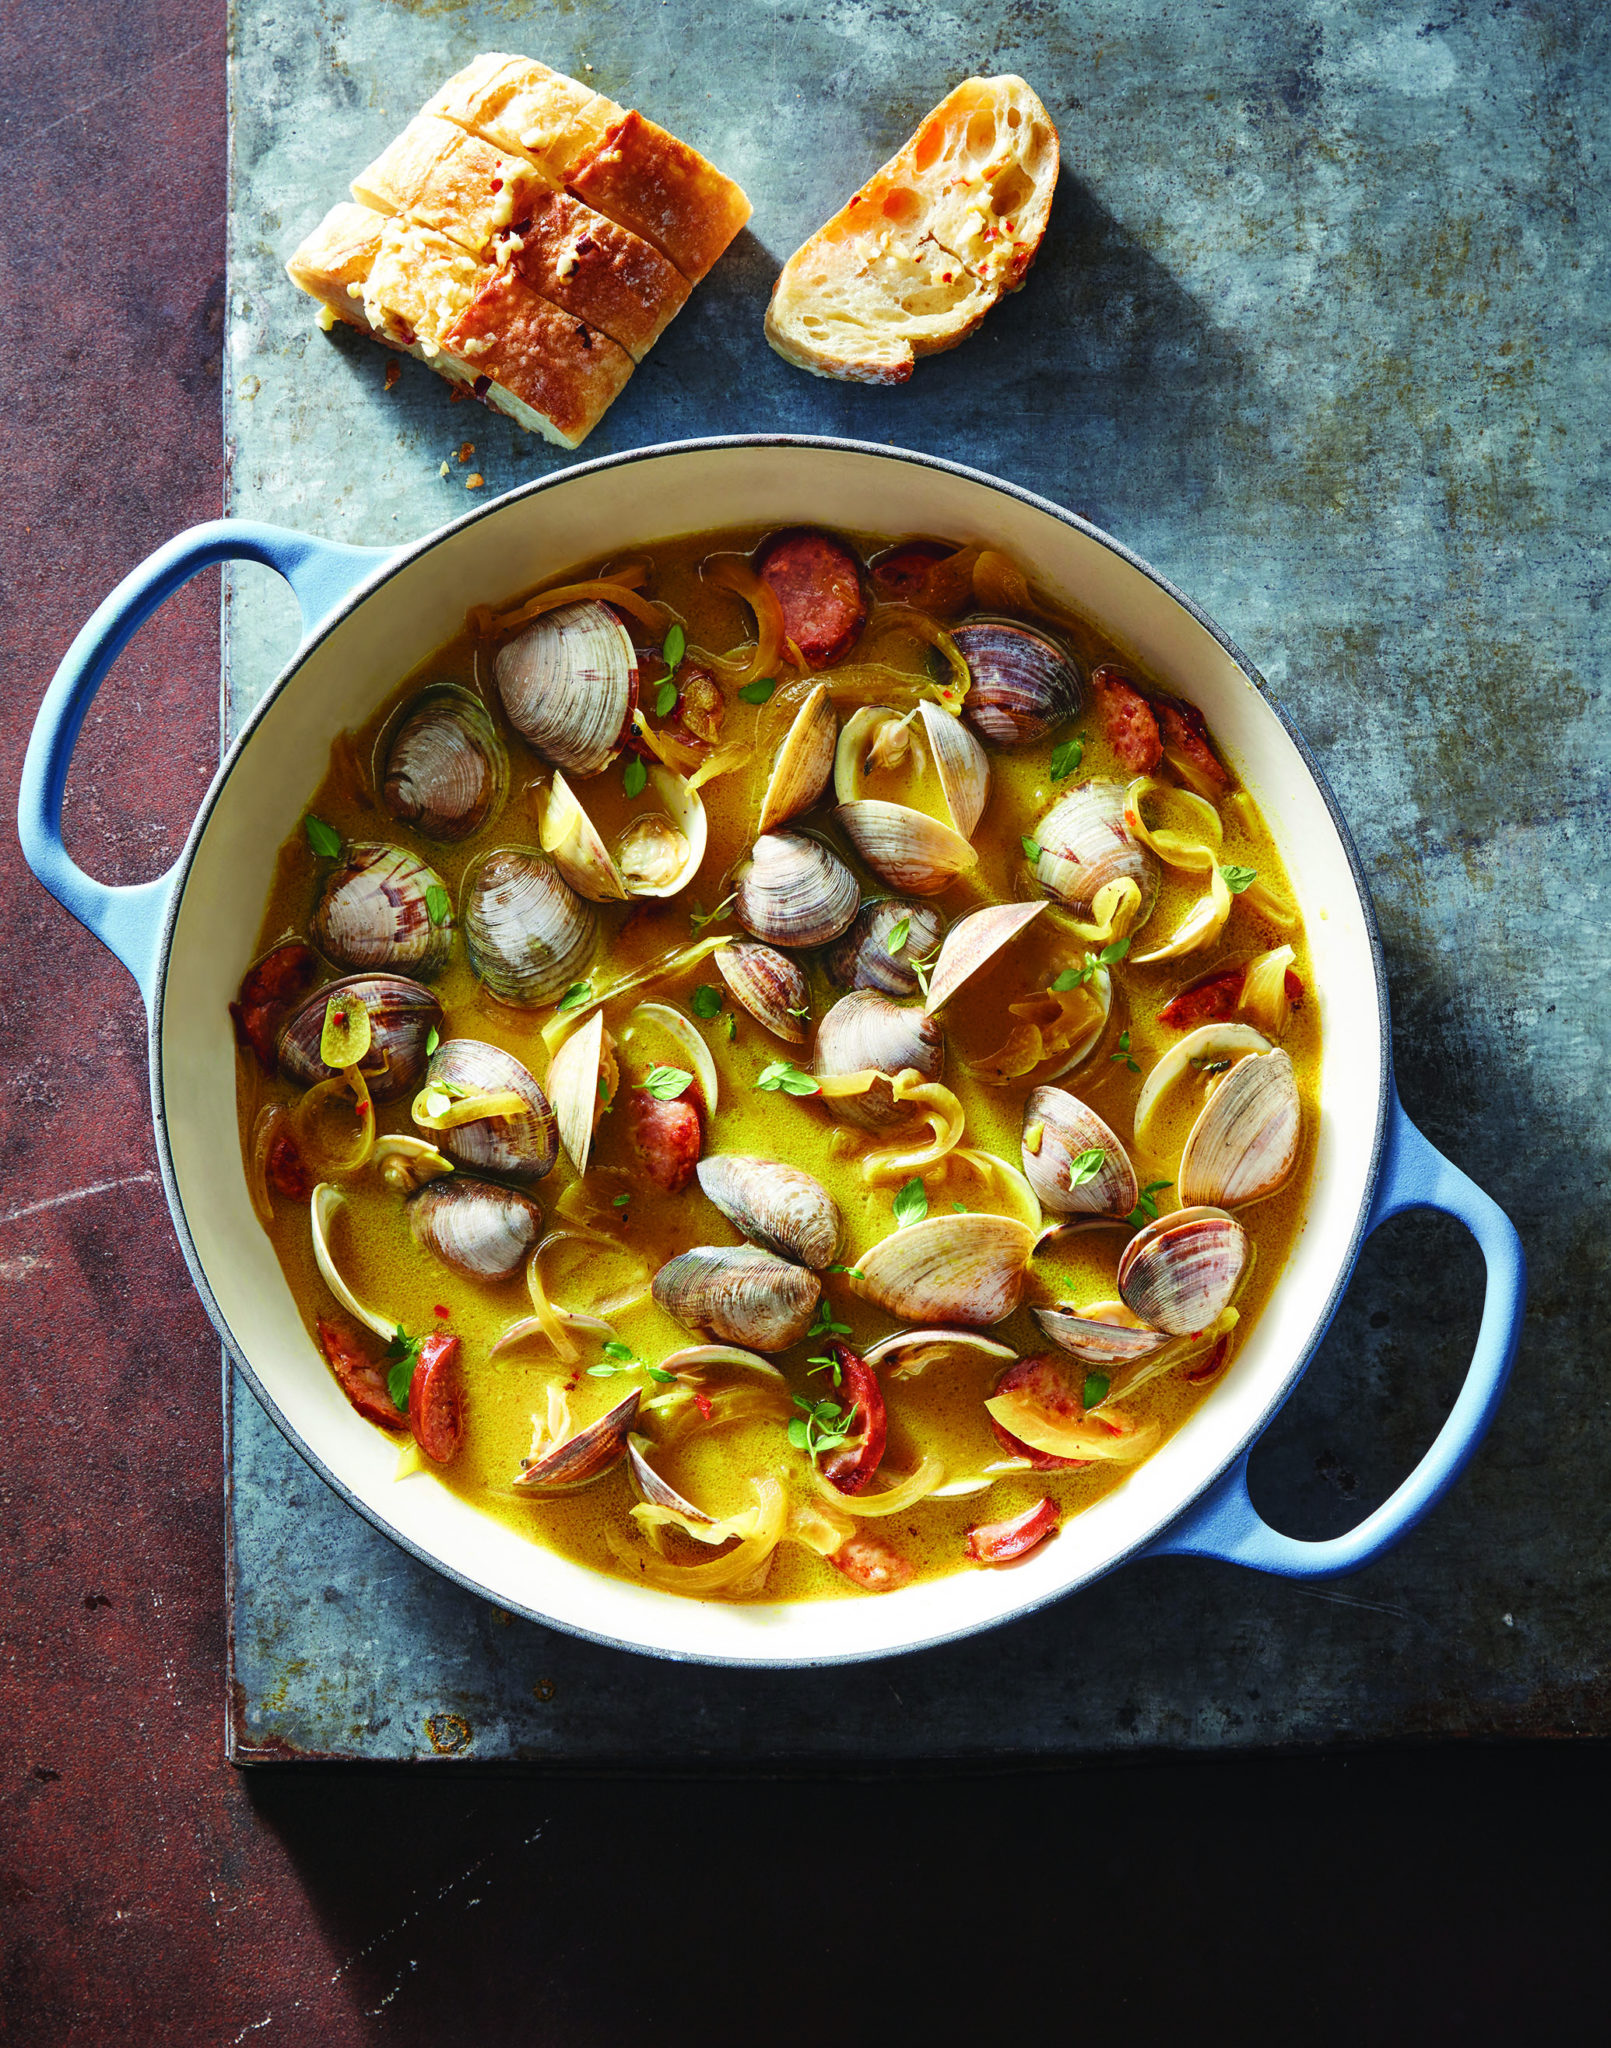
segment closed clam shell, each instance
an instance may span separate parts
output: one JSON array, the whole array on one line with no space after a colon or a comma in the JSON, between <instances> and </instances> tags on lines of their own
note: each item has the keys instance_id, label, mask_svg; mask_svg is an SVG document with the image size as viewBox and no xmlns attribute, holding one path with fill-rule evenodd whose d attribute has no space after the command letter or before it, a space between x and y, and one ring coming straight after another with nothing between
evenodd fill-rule
<instances>
[{"instance_id":1,"label":"closed clam shell","mask_svg":"<svg viewBox=\"0 0 1611 2048\"><path fill-rule=\"evenodd\" d=\"M1125 1304L1143 1322L1172 1336L1193 1336L1209 1328L1233 1299L1247 1263L1248 1239L1242 1226L1222 1208L1198 1206L1175 1212L1146 1226L1126 1246L1118 1264L1118 1287Z\"/></svg>"},{"instance_id":2,"label":"closed clam shell","mask_svg":"<svg viewBox=\"0 0 1611 2048\"><path fill-rule=\"evenodd\" d=\"M1153 853L1132 838L1124 822L1124 785L1094 779L1068 792L1043 817L1032 835L1041 850L1033 869L1038 884L1082 919L1090 919L1097 894L1105 885L1128 877L1140 890L1141 904L1132 926L1138 929L1152 912L1160 881L1160 865Z\"/></svg>"},{"instance_id":3,"label":"closed clam shell","mask_svg":"<svg viewBox=\"0 0 1611 2048\"><path fill-rule=\"evenodd\" d=\"M530 1105L528 1115L496 1116L469 1121L438 1133L441 1149L462 1165L524 1181L538 1180L551 1170L557 1154L557 1122L546 1095L522 1062L506 1049L485 1041L458 1037L442 1043L430 1061L426 1079L471 1096L507 1092L518 1094Z\"/></svg>"},{"instance_id":4,"label":"closed clam shell","mask_svg":"<svg viewBox=\"0 0 1611 2048\"><path fill-rule=\"evenodd\" d=\"M947 935L934 966L924 1008L932 1016L981 968L1047 908L1043 900L1035 902L994 904L956 921Z\"/></svg>"},{"instance_id":5,"label":"closed clam shell","mask_svg":"<svg viewBox=\"0 0 1611 2048\"><path fill-rule=\"evenodd\" d=\"M472 836L502 806L508 787L508 754L481 699L455 685L441 684L421 692L405 706L388 739L378 781L382 801L393 816L429 839L452 844Z\"/></svg>"},{"instance_id":6,"label":"closed clam shell","mask_svg":"<svg viewBox=\"0 0 1611 2048\"><path fill-rule=\"evenodd\" d=\"M973 845L948 826L908 806L875 799L860 799L839 806L832 815L866 866L893 888L919 896L937 895L978 862Z\"/></svg>"},{"instance_id":7,"label":"closed clam shell","mask_svg":"<svg viewBox=\"0 0 1611 2048\"><path fill-rule=\"evenodd\" d=\"M1178 1172L1178 1192L1183 1205L1210 1204L1233 1210L1271 1195L1288 1180L1297 1162L1301 1130L1301 1104L1291 1058L1282 1048L1241 1059L1217 1086L1187 1138Z\"/></svg>"},{"instance_id":8,"label":"closed clam shell","mask_svg":"<svg viewBox=\"0 0 1611 2048\"><path fill-rule=\"evenodd\" d=\"M735 886L734 907L738 919L756 939L783 948L804 948L828 943L848 928L859 906L859 891L853 876L838 857L818 840L798 831L783 830L760 835Z\"/></svg>"},{"instance_id":9,"label":"closed clam shell","mask_svg":"<svg viewBox=\"0 0 1611 2048\"><path fill-rule=\"evenodd\" d=\"M389 970L427 981L442 971L451 956L453 922L451 899L438 872L403 848L384 842L351 842L326 879L311 922L314 941L330 960L351 970ZM431 921L430 891L441 891L439 902L448 906L439 923Z\"/></svg>"},{"instance_id":10,"label":"closed clam shell","mask_svg":"<svg viewBox=\"0 0 1611 2048\"><path fill-rule=\"evenodd\" d=\"M1068 1308L1034 1306L1031 1313L1047 1337L1061 1349L1087 1365L1108 1366L1138 1362L1154 1354L1173 1340L1164 1332L1144 1326L1126 1310L1124 1321L1112 1320Z\"/></svg>"},{"instance_id":11,"label":"closed clam shell","mask_svg":"<svg viewBox=\"0 0 1611 2048\"><path fill-rule=\"evenodd\" d=\"M1002 1216L972 1213L933 1215L891 1233L859 1258L860 1279L851 1279L853 1290L891 1315L906 1320L983 1327L1005 1320L1020 1305L1035 1237L1023 1222Z\"/></svg>"},{"instance_id":12,"label":"closed clam shell","mask_svg":"<svg viewBox=\"0 0 1611 2048\"><path fill-rule=\"evenodd\" d=\"M558 1444L549 1446L534 1459L526 1461L512 1484L517 1492L536 1495L566 1493L594 1481L613 1468L627 1452L629 1434L641 1400L641 1390L634 1390L602 1417Z\"/></svg>"},{"instance_id":13,"label":"closed clam shell","mask_svg":"<svg viewBox=\"0 0 1611 2048\"><path fill-rule=\"evenodd\" d=\"M472 1280L502 1279L518 1271L543 1230L542 1214L535 1200L516 1189L456 1174L452 1178L432 1180L406 1201L410 1224L415 1240L456 1272Z\"/></svg>"},{"instance_id":14,"label":"closed clam shell","mask_svg":"<svg viewBox=\"0 0 1611 2048\"><path fill-rule=\"evenodd\" d=\"M1032 1090L1025 1103L1021 1154L1024 1173L1043 1207L1059 1214L1125 1218L1136 1209L1140 1185L1123 1143L1097 1113L1068 1090L1042 1085ZM1083 1155L1097 1152L1104 1156L1098 1172L1075 1183L1075 1163Z\"/></svg>"},{"instance_id":15,"label":"closed clam shell","mask_svg":"<svg viewBox=\"0 0 1611 2048\"><path fill-rule=\"evenodd\" d=\"M637 699L638 665L630 635L615 614L600 602L585 600L540 615L497 653L493 674L511 725L548 761L572 773L585 777L600 772L616 754Z\"/></svg>"},{"instance_id":16,"label":"closed clam shell","mask_svg":"<svg viewBox=\"0 0 1611 2048\"><path fill-rule=\"evenodd\" d=\"M944 1067L945 1039L940 1027L919 1009L898 1002L879 991L863 989L846 994L827 1011L818 1026L812 1069L818 1080L870 1070L891 1079L905 1069L915 1069L927 1080L937 1080ZM834 1098L826 1104L835 1117L873 1131L889 1128L909 1120L913 1108L895 1100L888 1078L874 1082L865 1093Z\"/></svg>"},{"instance_id":17,"label":"closed clam shell","mask_svg":"<svg viewBox=\"0 0 1611 2048\"><path fill-rule=\"evenodd\" d=\"M662 1308L689 1327L708 1327L721 1341L762 1352L782 1351L805 1336L822 1292L818 1275L770 1252L746 1245L737 1247L700 1246L680 1254L661 1267L652 1284L653 1298Z\"/></svg>"},{"instance_id":18,"label":"closed clam shell","mask_svg":"<svg viewBox=\"0 0 1611 2048\"><path fill-rule=\"evenodd\" d=\"M1042 628L1006 618L976 617L952 629L951 638L968 666L971 682L962 713L984 738L1007 749L1035 745L1079 712L1082 696L1082 677L1071 653L1056 636Z\"/></svg>"},{"instance_id":19,"label":"closed clam shell","mask_svg":"<svg viewBox=\"0 0 1611 2048\"><path fill-rule=\"evenodd\" d=\"M564 881L550 861L532 849L495 849L478 862L466 881L463 923L471 965L493 996L517 1007L537 1007L556 1001L584 972L596 949L600 929L597 912Z\"/></svg>"},{"instance_id":20,"label":"closed clam shell","mask_svg":"<svg viewBox=\"0 0 1611 2048\"><path fill-rule=\"evenodd\" d=\"M281 1069L306 1088L334 1077L336 1070L325 1065L318 1054L329 1001L341 997L362 1003L370 1016L371 1050L360 1065L373 1100L384 1105L413 1092L425 1070L427 1036L443 1024L443 1011L435 994L418 982L396 975L355 975L325 985L310 993L286 1019L279 1036L277 1056Z\"/></svg>"},{"instance_id":21,"label":"closed clam shell","mask_svg":"<svg viewBox=\"0 0 1611 2048\"><path fill-rule=\"evenodd\" d=\"M752 1155L714 1154L700 1161L697 1171L702 1191L743 1236L766 1249L819 1271L833 1259L844 1228L839 1208L825 1188L810 1173L778 1161Z\"/></svg>"},{"instance_id":22,"label":"closed clam shell","mask_svg":"<svg viewBox=\"0 0 1611 2048\"><path fill-rule=\"evenodd\" d=\"M812 807L821 796L833 767L838 724L826 684L817 684L799 707L779 747L763 798L756 832L764 834Z\"/></svg>"},{"instance_id":23,"label":"closed clam shell","mask_svg":"<svg viewBox=\"0 0 1611 2048\"><path fill-rule=\"evenodd\" d=\"M713 956L717 969L736 1001L770 1032L789 1043L804 1044L810 1015L810 985L802 969L786 954L760 943L737 942L719 949Z\"/></svg>"},{"instance_id":24,"label":"closed clam shell","mask_svg":"<svg viewBox=\"0 0 1611 2048\"><path fill-rule=\"evenodd\" d=\"M933 905L915 898L892 897L862 907L846 933L823 953L823 965L830 980L838 987L876 989L890 995L909 997L919 992L919 978L911 962L931 955L945 928L943 914ZM903 921L907 928L904 942L892 955L887 942Z\"/></svg>"}]
</instances>

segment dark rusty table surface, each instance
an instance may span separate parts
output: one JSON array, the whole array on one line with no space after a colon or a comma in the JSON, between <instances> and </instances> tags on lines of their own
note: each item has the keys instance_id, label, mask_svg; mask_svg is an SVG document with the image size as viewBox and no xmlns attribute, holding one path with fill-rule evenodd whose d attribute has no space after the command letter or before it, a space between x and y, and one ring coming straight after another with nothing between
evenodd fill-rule
<instances>
[{"instance_id":1,"label":"dark rusty table surface","mask_svg":"<svg viewBox=\"0 0 1611 2048\"><path fill-rule=\"evenodd\" d=\"M1231 2005L1250 2040L1583 2038L1607 1900L1597 1826L1611 1771L1599 1744L1429 1748L1341 1758L862 1783L850 1765L793 1783L553 1781L429 1773L232 1773L223 1760L223 1467L215 1343L174 1248L154 1174L138 999L94 943L35 888L8 839L0 1271L7 1307L3 1587L0 2023L17 2042L619 2041L650 2026L665 2039L992 2038L1031 2010L1161 2041ZM1534 1313L1510 1405L1471 1475L1425 1531L1374 1573L1279 1612L1242 1576L1180 1562L1130 1578L1162 1628L1190 1624L1182 1655L1251 1664L1324 1609L1329 1641L1367 1645L1372 1695L1433 1675L1422 1732L1602 1734L1607 1724L1603 1209L1602 669L1605 28L1590 8L1495 3L1430 12L1329 7L1249 46L1245 12L1109 9L1083 45L1060 221L1031 290L1002 316L1001 363L1036 301L1075 313L1054 451L1031 478L1162 558L1163 494L1199 511L1203 553L1165 562L1253 649L1324 754L1368 852L1386 933L1407 1105L1520 1219L1534 1265ZM221 509L226 20L211 0L80 4L0 14L5 493L0 736L11 788L36 697L78 623L114 580L177 528ZM1384 1493L1434 1425L1470 1334L1456 1240L1401 1238L1363 1276L1328 1368L1354 1375L1349 1431L1306 1387L1257 1471L1261 1502L1319 1534ZM135 881L174 855L216 759L217 585L207 576L136 638L88 725L69 791L70 845L100 875ZM1301 396L1232 341L1248 310L1213 272L1224 216L1196 213L1213 165L1243 187L1293 335L1314 328ZM822 91L857 108L857 141L883 144L928 91L885 118L858 100L858 53L928 17L842 6L810 26L842 44ZM1392 159L1398 199L1332 269L1338 219L1373 148L1365 111L1386 94L1417 140ZM1136 168L1138 123L1178 138L1180 186ZM362 71L334 10L302 9L335 64ZM747 424L811 409L748 349L770 379ZM1178 51L1180 89L1149 104L1133 77ZM1252 450L1273 479L1265 502L1231 488ZM1340 347L1344 311L1374 337L1371 360ZM802 183L780 249L826 196ZM1355 94L1353 126L1320 132L1337 91ZM887 434L928 446L914 402ZM781 10L753 8L773 38L803 33ZM990 48L958 48L945 75L992 62ZM829 389L819 420L847 425L850 400ZM411 9L455 32L463 8Z\"/></svg>"}]
</instances>

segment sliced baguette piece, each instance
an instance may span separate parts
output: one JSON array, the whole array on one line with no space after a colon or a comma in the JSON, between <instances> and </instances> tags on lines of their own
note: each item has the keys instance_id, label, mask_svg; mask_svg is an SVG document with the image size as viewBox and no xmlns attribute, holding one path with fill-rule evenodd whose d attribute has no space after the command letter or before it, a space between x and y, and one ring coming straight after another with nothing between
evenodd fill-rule
<instances>
[{"instance_id":1,"label":"sliced baguette piece","mask_svg":"<svg viewBox=\"0 0 1611 2048\"><path fill-rule=\"evenodd\" d=\"M530 221L513 229L506 245L508 255L530 286L545 298L603 332L640 362L687 300L692 287L672 263L648 242L566 193L552 193L538 200ZM505 257L504 246L496 252L501 263Z\"/></svg>"},{"instance_id":2,"label":"sliced baguette piece","mask_svg":"<svg viewBox=\"0 0 1611 2048\"><path fill-rule=\"evenodd\" d=\"M424 114L452 121L508 153L526 157L558 184L581 153L598 145L611 124L623 117L624 110L587 86L532 59L500 53L484 53L449 80L425 106Z\"/></svg>"},{"instance_id":3,"label":"sliced baguette piece","mask_svg":"<svg viewBox=\"0 0 1611 2048\"><path fill-rule=\"evenodd\" d=\"M764 326L771 346L788 361L819 376L878 384L895 384L910 378L915 357L952 348L972 334L1004 293L1021 288L1045 232L1059 169L1058 135L1042 103L1021 77L964 80L928 115L901 151L875 173L831 220L790 257L775 285Z\"/></svg>"},{"instance_id":4,"label":"sliced baguette piece","mask_svg":"<svg viewBox=\"0 0 1611 2048\"><path fill-rule=\"evenodd\" d=\"M474 256L489 258L494 242L516 221L526 218L541 195L555 187L527 158L511 155L451 122L424 115L416 117L386 151L353 180L351 190L355 201L387 216L405 215L460 242Z\"/></svg>"},{"instance_id":5,"label":"sliced baguette piece","mask_svg":"<svg viewBox=\"0 0 1611 2048\"><path fill-rule=\"evenodd\" d=\"M694 149L633 110L613 121L599 142L581 155L566 176L569 192L656 247L692 285L701 281L751 216L752 207L743 189Z\"/></svg>"},{"instance_id":6,"label":"sliced baguette piece","mask_svg":"<svg viewBox=\"0 0 1611 2048\"><path fill-rule=\"evenodd\" d=\"M368 334L375 331L363 308L362 290L378 251L385 218L368 208L345 200L336 204L291 256L285 268L295 285L320 302L319 324L327 330L338 320Z\"/></svg>"},{"instance_id":7,"label":"sliced baguette piece","mask_svg":"<svg viewBox=\"0 0 1611 2048\"><path fill-rule=\"evenodd\" d=\"M363 285L363 309L374 333L451 377L459 373L440 357L442 337L498 272L449 237L403 216L385 220L371 267Z\"/></svg>"},{"instance_id":8,"label":"sliced baguette piece","mask_svg":"<svg viewBox=\"0 0 1611 2048\"><path fill-rule=\"evenodd\" d=\"M440 338L442 361L457 375L468 375L476 394L526 428L569 450L581 444L633 374L633 359L614 341L536 293L514 267L499 271Z\"/></svg>"}]
</instances>

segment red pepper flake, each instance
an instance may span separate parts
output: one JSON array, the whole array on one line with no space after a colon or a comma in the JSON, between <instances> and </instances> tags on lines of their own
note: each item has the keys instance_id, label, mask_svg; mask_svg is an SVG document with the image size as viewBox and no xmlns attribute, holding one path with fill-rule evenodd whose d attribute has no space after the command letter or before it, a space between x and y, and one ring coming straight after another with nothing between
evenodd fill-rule
<instances>
[{"instance_id":1,"label":"red pepper flake","mask_svg":"<svg viewBox=\"0 0 1611 2048\"><path fill-rule=\"evenodd\" d=\"M434 1306L434 1314L437 1319L444 1321L448 1319L450 1313L449 1309L445 1306L439 1304Z\"/></svg>"},{"instance_id":2,"label":"red pepper flake","mask_svg":"<svg viewBox=\"0 0 1611 2048\"><path fill-rule=\"evenodd\" d=\"M709 1421L713 1414L713 1404L710 1397L702 1391L694 1390L693 1396L695 1404L703 1419Z\"/></svg>"},{"instance_id":3,"label":"red pepper flake","mask_svg":"<svg viewBox=\"0 0 1611 2048\"><path fill-rule=\"evenodd\" d=\"M861 195L859 193L852 195L847 204L852 207L861 202Z\"/></svg>"},{"instance_id":4,"label":"red pepper flake","mask_svg":"<svg viewBox=\"0 0 1611 2048\"><path fill-rule=\"evenodd\" d=\"M370 1112L370 1103L361 1101L355 1105L357 1117L361 1120L367 1118Z\"/></svg>"},{"instance_id":5,"label":"red pepper flake","mask_svg":"<svg viewBox=\"0 0 1611 2048\"><path fill-rule=\"evenodd\" d=\"M502 190L504 181L500 178L494 178L491 182L490 188L492 193L496 194Z\"/></svg>"},{"instance_id":6,"label":"red pepper flake","mask_svg":"<svg viewBox=\"0 0 1611 2048\"><path fill-rule=\"evenodd\" d=\"M947 272L942 274L942 281L948 283L953 281L953 273Z\"/></svg>"},{"instance_id":7,"label":"red pepper flake","mask_svg":"<svg viewBox=\"0 0 1611 2048\"><path fill-rule=\"evenodd\" d=\"M474 379L472 388L476 397L481 398L485 396L491 385L491 378L483 373Z\"/></svg>"}]
</instances>

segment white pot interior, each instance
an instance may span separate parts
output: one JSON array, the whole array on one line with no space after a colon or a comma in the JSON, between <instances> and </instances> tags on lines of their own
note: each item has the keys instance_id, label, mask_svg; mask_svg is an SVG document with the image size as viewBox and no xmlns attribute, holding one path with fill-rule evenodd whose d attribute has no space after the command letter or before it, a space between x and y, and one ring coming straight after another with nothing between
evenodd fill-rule
<instances>
[{"instance_id":1,"label":"white pot interior","mask_svg":"<svg viewBox=\"0 0 1611 2048\"><path fill-rule=\"evenodd\" d=\"M731 445L673 451L579 473L490 507L397 571L294 665L248 737L201 828L175 926L160 1017L158 1068L181 1218L229 1341L284 1424L327 1475L393 1536L505 1607L623 1645L695 1659L793 1663L887 1654L986 1626L1089 1580L1154 1536L1256 1433L1291 1386L1344 1275L1368 1191L1387 1061L1367 919L1341 838L1297 747L1249 677L1179 601L1108 545L1045 510L974 479L901 457L832 446ZM308 1340L271 1248L250 1207L236 1136L234 1054L226 1007L250 958L274 850L295 826L337 729L360 722L402 677L457 632L471 603L501 603L591 555L710 528L797 522L995 542L1046 589L1094 616L1166 686L1197 703L1270 823L1304 912L1323 1024L1322 1126L1310 1213L1281 1284L1225 1381L1160 1453L1016 1568L962 1574L878 1598L778 1606L695 1603L601 1577L520 1538L427 1479L395 1483L396 1448L354 1413Z\"/></svg>"}]
</instances>

